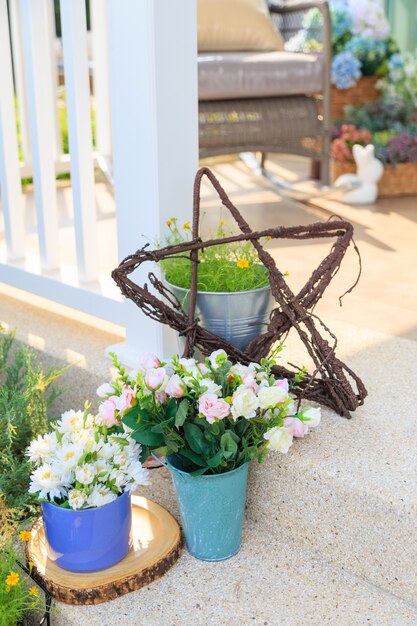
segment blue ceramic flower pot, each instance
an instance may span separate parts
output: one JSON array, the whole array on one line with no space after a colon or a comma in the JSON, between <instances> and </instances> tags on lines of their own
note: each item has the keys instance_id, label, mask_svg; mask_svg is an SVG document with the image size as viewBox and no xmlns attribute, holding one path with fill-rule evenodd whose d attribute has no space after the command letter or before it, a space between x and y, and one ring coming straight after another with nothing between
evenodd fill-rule
<instances>
[{"instance_id":1,"label":"blue ceramic flower pot","mask_svg":"<svg viewBox=\"0 0 417 626\"><path fill-rule=\"evenodd\" d=\"M48 547L48 557L61 567L70 571L85 572L96 571L110 567L125 557L131 546L131 498L129 492L125 492L114 501L100 507L75 511L70 509L61 508L48 502L42 502L42 508L43 520Z\"/></svg>"},{"instance_id":2,"label":"blue ceramic flower pot","mask_svg":"<svg viewBox=\"0 0 417 626\"><path fill-rule=\"evenodd\" d=\"M196 558L208 561L220 561L231 557L240 551L246 496L248 469L248 462L236 469L222 474L213 475L193 476L181 469L181 459L174 455L167 458L167 465L170 470L179 506L182 524L188 550Z\"/></svg>"}]
</instances>

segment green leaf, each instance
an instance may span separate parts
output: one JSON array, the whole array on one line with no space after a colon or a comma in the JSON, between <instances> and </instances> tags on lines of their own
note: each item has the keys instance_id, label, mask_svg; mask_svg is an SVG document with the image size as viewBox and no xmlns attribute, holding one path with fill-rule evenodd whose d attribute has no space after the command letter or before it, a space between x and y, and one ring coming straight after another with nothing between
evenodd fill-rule
<instances>
[{"instance_id":1,"label":"green leaf","mask_svg":"<svg viewBox=\"0 0 417 626\"><path fill-rule=\"evenodd\" d=\"M239 442L239 439L232 431L228 430L222 435L220 442L223 453L224 458L227 460L233 459L236 454L238 449L236 438Z\"/></svg>"},{"instance_id":2,"label":"green leaf","mask_svg":"<svg viewBox=\"0 0 417 626\"><path fill-rule=\"evenodd\" d=\"M149 428L143 429L140 428L131 433L131 437L136 441L144 445L154 447L158 447L163 445L164 441L161 434L152 432Z\"/></svg>"},{"instance_id":3,"label":"green leaf","mask_svg":"<svg viewBox=\"0 0 417 626\"><path fill-rule=\"evenodd\" d=\"M124 413L124 414L122 418L122 422L129 427L135 429L137 426L139 422L139 407L140 406L136 405Z\"/></svg>"},{"instance_id":4,"label":"green leaf","mask_svg":"<svg viewBox=\"0 0 417 626\"><path fill-rule=\"evenodd\" d=\"M168 403L165 410L165 417L168 419L174 418L176 414L177 410L177 403L175 398L171 398Z\"/></svg>"},{"instance_id":5,"label":"green leaf","mask_svg":"<svg viewBox=\"0 0 417 626\"><path fill-rule=\"evenodd\" d=\"M185 438L188 444L192 450L198 454L204 454L207 446L203 433L197 425L188 422L184 424L184 432Z\"/></svg>"},{"instance_id":6,"label":"green leaf","mask_svg":"<svg viewBox=\"0 0 417 626\"><path fill-rule=\"evenodd\" d=\"M216 468L217 467L221 464L224 452L221 448L214 456L207 461L207 463L208 467L212 468Z\"/></svg>"},{"instance_id":7,"label":"green leaf","mask_svg":"<svg viewBox=\"0 0 417 626\"><path fill-rule=\"evenodd\" d=\"M203 466L201 467L207 468L207 464L205 460L200 456L192 451L185 448L181 450L179 454L184 457L191 461L196 465Z\"/></svg>"},{"instance_id":8,"label":"green leaf","mask_svg":"<svg viewBox=\"0 0 417 626\"><path fill-rule=\"evenodd\" d=\"M129 444L128 440L124 438L115 436L111 436L110 439L115 442L119 444L123 447L128 446Z\"/></svg>"},{"instance_id":9,"label":"green leaf","mask_svg":"<svg viewBox=\"0 0 417 626\"><path fill-rule=\"evenodd\" d=\"M175 424L177 427L181 427L184 423L187 416L189 405L190 404L188 399L184 398L180 403L175 417Z\"/></svg>"},{"instance_id":10,"label":"green leaf","mask_svg":"<svg viewBox=\"0 0 417 626\"><path fill-rule=\"evenodd\" d=\"M205 467L192 471L194 472L190 472L190 476L199 476L203 474L207 471L207 469L209 468Z\"/></svg>"}]
</instances>

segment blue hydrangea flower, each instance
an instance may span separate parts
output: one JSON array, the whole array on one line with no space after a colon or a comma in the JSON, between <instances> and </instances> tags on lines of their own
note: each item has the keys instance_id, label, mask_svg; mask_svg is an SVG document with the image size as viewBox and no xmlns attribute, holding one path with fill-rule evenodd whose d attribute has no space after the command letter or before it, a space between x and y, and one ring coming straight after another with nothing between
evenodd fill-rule
<instances>
[{"instance_id":1,"label":"blue hydrangea flower","mask_svg":"<svg viewBox=\"0 0 417 626\"><path fill-rule=\"evenodd\" d=\"M340 89L347 89L354 86L361 76L361 63L350 51L343 51L333 57L331 71L331 79L333 84Z\"/></svg>"},{"instance_id":2,"label":"blue hydrangea flower","mask_svg":"<svg viewBox=\"0 0 417 626\"><path fill-rule=\"evenodd\" d=\"M331 10L332 26L332 34L333 40L336 40L347 33L350 32L353 26L353 20L351 15L347 10L342 7L337 6Z\"/></svg>"},{"instance_id":3,"label":"blue hydrangea flower","mask_svg":"<svg viewBox=\"0 0 417 626\"><path fill-rule=\"evenodd\" d=\"M398 81L401 77L403 72L402 72L404 65L403 59L399 53L393 53L389 59L388 58L389 78L393 81Z\"/></svg>"},{"instance_id":4,"label":"blue hydrangea flower","mask_svg":"<svg viewBox=\"0 0 417 626\"><path fill-rule=\"evenodd\" d=\"M386 49L386 45L385 41L380 40L369 37L364 37L357 35L358 36L353 36L346 46L346 50L351 52L354 56L363 61L375 62L376 61L381 60L385 57Z\"/></svg>"}]
</instances>

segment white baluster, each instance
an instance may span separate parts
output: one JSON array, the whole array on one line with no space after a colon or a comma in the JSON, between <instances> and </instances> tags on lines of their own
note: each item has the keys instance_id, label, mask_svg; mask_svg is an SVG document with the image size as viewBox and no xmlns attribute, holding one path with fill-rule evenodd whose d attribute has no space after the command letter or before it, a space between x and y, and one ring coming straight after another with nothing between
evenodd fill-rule
<instances>
[{"instance_id":1,"label":"white baluster","mask_svg":"<svg viewBox=\"0 0 417 626\"><path fill-rule=\"evenodd\" d=\"M1 52L0 73L0 180L1 195L4 218L6 242L8 258L12 260L24 257L24 220L17 141L17 131L14 100L14 92L8 20L7 0L0 0L0 48Z\"/></svg>"},{"instance_id":2,"label":"white baluster","mask_svg":"<svg viewBox=\"0 0 417 626\"><path fill-rule=\"evenodd\" d=\"M59 264L59 240L54 160L55 152L55 143L53 97L50 51L48 36L48 0L21 0L21 14L24 55L26 70L26 83L30 132L31 137L33 172L39 244L42 268L48 270L57 268Z\"/></svg>"},{"instance_id":3,"label":"white baluster","mask_svg":"<svg viewBox=\"0 0 417 626\"><path fill-rule=\"evenodd\" d=\"M85 0L60 0L61 20L64 54L64 62L68 120L69 141L71 160L71 177L74 205L74 216L77 251L77 260L80 278L85 281L94 280L97 276L97 237L94 183L94 171L92 153L92 139L87 40Z\"/></svg>"}]
</instances>

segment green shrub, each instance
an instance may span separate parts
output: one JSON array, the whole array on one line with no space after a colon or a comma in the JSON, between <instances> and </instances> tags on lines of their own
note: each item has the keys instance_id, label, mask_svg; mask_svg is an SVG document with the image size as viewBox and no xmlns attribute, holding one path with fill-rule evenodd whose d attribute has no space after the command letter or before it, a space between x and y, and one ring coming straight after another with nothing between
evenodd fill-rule
<instances>
[{"instance_id":1,"label":"green shrub","mask_svg":"<svg viewBox=\"0 0 417 626\"><path fill-rule=\"evenodd\" d=\"M12 350L14 334L6 334L0 327L0 491L0 495L4 495L7 506L15 508L19 511L19 517L23 518L36 512L36 499L27 493L30 469L25 456L25 451L31 440L39 434L46 432L49 427L48 410L59 393L53 384L63 370L52 370L45 373L36 361L34 353L26 346Z\"/></svg>"}]
</instances>

